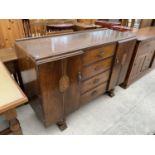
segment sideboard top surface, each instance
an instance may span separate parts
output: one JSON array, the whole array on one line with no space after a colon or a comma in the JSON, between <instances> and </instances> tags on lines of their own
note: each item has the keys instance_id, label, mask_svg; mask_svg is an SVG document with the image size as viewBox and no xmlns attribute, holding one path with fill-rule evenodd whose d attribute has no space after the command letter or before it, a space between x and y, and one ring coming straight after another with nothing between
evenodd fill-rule
<instances>
[{"instance_id":1,"label":"sideboard top surface","mask_svg":"<svg viewBox=\"0 0 155 155\"><path fill-rule=\"evenodd\" d=\"M136 33L135 31L135 34L137 38L137 40L142 41L155 38L155 27L147 27L139 29Z\"/></svg>"},{"instance_id":2,"label":"sideboard top surface","mask_svg":"<svg viewBox=\"0 0 155 155\"><path fill-rule=\"evenodd\" d=\"M136 35L130 32L120 32L108 29L100 29L98 30L94 30L81 32L73 33L65 35L62 35L50 37L44 37L35 39L31 39L19 41L15 42L18 47L26 52L36 61L42 60L51 57L55 57L59 55L63 55L67 54L80 50L91 47L100 45L114 42L134 37Z\"/></svg>"}]
</instances>

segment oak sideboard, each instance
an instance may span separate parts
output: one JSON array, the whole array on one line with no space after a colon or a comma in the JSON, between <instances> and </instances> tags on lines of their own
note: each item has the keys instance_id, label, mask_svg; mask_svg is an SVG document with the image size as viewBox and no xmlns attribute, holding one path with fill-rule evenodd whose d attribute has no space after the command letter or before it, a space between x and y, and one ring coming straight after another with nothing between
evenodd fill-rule
<instances>
[{"instance_id":1,"label":"oak sideboard","mask_svg":"<svg viewBox=\"0 0 155 155\"><path fill-rule=\"evenodd\" d=\"M126 78L123 83L122 86L122 87L126 88L132 84L134 82L145 75L145 74L149 72L153 69L155 68L155 27L148 27L140 29L136 32L135 33L137 40L134 50L132 58L130 64L128 72Z\"/></svg>"},{"instance_id":2,"label":"oak sideboard","mask_svg":"<svg viewBox=\"0 0 155 155\"><path fill-rule=\"evenodd\" d=\"M54 123L56 123L63 131L67 126L65 120L66 116L80 107L98 97L106 92L108 92L110 96L114 96L113 91L116 86L124 82L136 42L136 39L134 34L130 32L122 32L106 29L95 29L97 30L92 30L77 32L61 35L19 40L15 43L16 50L19 60L18 60L24 87L24 91L31 101L31 105L39 119L41 120L46 127Z\"/></svg>"}]
</instances>

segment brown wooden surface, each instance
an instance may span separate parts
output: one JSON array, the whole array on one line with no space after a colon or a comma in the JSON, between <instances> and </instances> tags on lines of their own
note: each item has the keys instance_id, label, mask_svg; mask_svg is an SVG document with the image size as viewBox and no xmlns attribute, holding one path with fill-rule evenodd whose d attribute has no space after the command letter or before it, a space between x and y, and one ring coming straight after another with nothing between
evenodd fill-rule
<instances>
[{"instance_id":1,"label":"brown wooden surface","mask_svg":"<svg viewBox=\"0 0 155 155\"><path fill-rule=\"evenodd\" d=\"M155 38L155 27L145 27L147 28L142 28L140 29L136 32L135 33L137 40L141 41L146 40L152 39Z\"/></svg>"},{"instance_id":2,"label":"brown wooden surface","mask_svg":"<svg viewBox=\"0 0 155 155\"><path fill-rule=\"evenodd\" d=\"M5 49L0 49L0 61L7 62L8 62L12 61L17 60L17 56L15 50L12 48L3 48Z\"/></svg>"},{"instance_id":3,"label":"brown wooden surface","mask_svg":"<svg viewBox=\"0 0 155 155\"><path fill-rule=\"evenodd\" d=\"M91 65L92 66L84 67L82 71L82 75L83 79L86 79L91 77L96 74L98 74L111 68L113 58L111 57L112 58L108 58L104 61L100 61L96 63Z\"/></svg>"},{"instance_id":4,"label":"brown wooden surface","mask_svg":"<svg viewBox=\"0 0 155 155\"><path fill-rule=\"evenodd\" d=\"M80 71L81 73L82 64L81 59L81 55L77 56L75 56L67 59L67 70L66 74L67 74L70 80L69 81L69 85L68 89L64 92L64 98L65 110L65 114L68 114L76 110L80 107L80 81L79 76L78 78Z\"/></svg>"},{"instance_id":5,"label":"brown wooden surface","mask_svg":"<svg viewBox=\"0 0 155 155\"><path fill-rule=\"evenodd\" d=\"M16 39L20 39L25 37L22 21L23 20L7 19L1 19L0 22L0 48L9 48L13 47Z\"/></svg>"},{"instance_id":6,"label":"brown wooden surface","mask_svg":"<svg viewBox=\"0 0 155 155\"><path fill-rule=\"evenodd\" d=\"M48 37L37 39L28 39L21 41L19 41L16 45L17 54L19 58L19 65L23 79L25 91L29 98L31 98L31 105L39 118L40 118L46 127L54 123L56 123L62 129L66 128L65 118L68 114L74 111L87 102L106 92L109 79L109 73L111 72L112 64L116 50L116 44L118 41L126 39L135 36L130 33L123 33L117 32L115 33L111 30L101 30L97 31L92 30L90 31L67 34L62 36ZM55 48L55 52L48 48L53 38L54 38L56 47ZM41 59L39 60L35 58L30 54L33 48L33 52L39 52ZM49 58L45 57L49 51ZM63 55L60 49L63 48ZM36 56L38 53L32 53ZM115 34L117 36L112 36Z\"/></svg>"},{"instance_id":7,"label":"brown wooden surface","mask_svg":"<svg viewBox=\"0 0 155 155\"><path fill-rule=\"evenodd\" d=\"M86 80L85 79L82 83L81 92L82 94L91 89L92 89L97 86L104 82L108 81L109 80L110 70L109 70L107 71L106 71L102 73L98 74L90 79Z\"/></svg>"},{"instance_id":8,"label":"brown wooden surface","mask_svg":"<svg viewBox=\"0 0 155 155\"><path fill-rule=\"evenodd\" d=\"M94 49L90 49L86 50L83 56L83 65L87 65L96 61L102 60L102 59L110 57L114 55L116 44L112 43L114 44L111 44L100 47Z\"/></svg>"},{"instance_id":9,"label":"brown wooden surface","mask_svg":"<svg viewBox=\"0 0 155 155\"><path fill-rule=\"evenodd\" d=\"M140 26L140 28L143 28L151 26L152 24L153 19L141 19Z\"/></svg>"},{"instance_id":10,"label":"brown wooden surface","mask_svg":"<svg viewBox=\"0 0 155 155\"><path fill-rule=\"evenodd\" d=\"M15 109L11 109L7 111L2 114L2 116L3 114L6 120L7 122L8 120L9 126L10 127L2 131L0 131L0 135L9 135L7 134L16 135L21 135L22 134L22 130L20 126L20 124L17 118L17 114Z\"/></svg>"},{"instance_id":11,"label":"brown wooden surface","mask_svg":"<svg viewBox=\"0 0 155 155\"><path fill-rule=\"evenodd\" d=\"M105 84L102 84L99 86L87 92L81 96L81 103L84 104L90 101L91 101L102 94L106 91L107 83L103 83Z\"/></svg>"},{"instance_id":12,"label":"brown wooden surface","mask_svg":"<svg viewBox=\"0 0 155 155\"><path fill-rule=\"evenodd\" d=\"M62 68L61 68L63 64L62 64L61 60L59 61L53 62L40 65L39 68L39 82L42 99L44 109L45 113L45 125L47 126L50 124L55 123L62 118L64 113L63 104L63 96L61 92L59 90L59 81L62 75ZM52 114L52 118L51 116Z\"/></svg>"},{"instance_id":13,"label":"brown wooden surface","mask_svg":"<svg viewBox=\"0 0 155 155\"><path fill-rule=\"evenodd\" d=\"M127 74L128 69L133 53L136 42L136 39L132 39L130 40L126 40L118 42L116 54L115 59L113 66L112 73L110 80L109 87L108 85L108 90L111 90L115 88L115 86L119 85L124 82L125 79Z\"/></svg>"},{"instance_id":14,"label":"brown wooden surface","mask_svg":"<svg viewBox=\"0 0 155 155\"><path fill-rule=\"evenodd\" d=\"M151 65L154 54L155 48L155 28L150 28L150 27L148 28L143 28L139 30L136 34L137 34L138 41L137 42L136 47L134 51L134 55L131 62L129 69L128 74L126 78L125 83L122 85L125 87L127 87L135 81L146 74L149 70L153 69L149 67L153 67Z\"/></svg>"},{"instance_id":15,"label":"brown wooden surface","mask_svg":"<svg viewBox=\"0 0 155 155\"><path fill-rule=\"evenodd\" d=\"M106 29L102 30L97 29L99 30L88 31L77 33L70 34L66 35L49 37L43 38L32 39L20 41L19 41L15 44L18 46L26 52L34 59L37 61L45 59L51 57L55 57L59 55L63 55L74 52L78 50L84 49L86 48L104 44L113 42L125 39L126 38L134 37L134 33L124 32L125 33L110 30Z\"/></svg>"}]
</instances>

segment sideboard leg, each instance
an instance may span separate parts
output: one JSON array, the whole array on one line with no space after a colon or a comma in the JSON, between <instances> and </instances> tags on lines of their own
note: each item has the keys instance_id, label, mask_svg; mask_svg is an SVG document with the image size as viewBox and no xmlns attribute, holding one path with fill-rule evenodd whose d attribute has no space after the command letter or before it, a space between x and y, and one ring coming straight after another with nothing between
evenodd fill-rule
<instances>
[{"instance_id":1,"label":"sideboard leg","mask_svg":"<svg viewBox=\"0 0 155 155\"><path fill-rule=\"evenodd\" d=\"M61 131L65 130L67 127L67 125L65 119L62 120L58 122L57 121L57 125Z\"/></svg>"},{"instance_id":2,"label":"sideboard leg","mask_svg":"<svg viewBox=\"0 0 155 155\"><path fill-rule=\"evenodd\" d=\"M115 96L114 89L111 90L106 93L111 97L114 97Z\"/></svg>"}]
</instances>

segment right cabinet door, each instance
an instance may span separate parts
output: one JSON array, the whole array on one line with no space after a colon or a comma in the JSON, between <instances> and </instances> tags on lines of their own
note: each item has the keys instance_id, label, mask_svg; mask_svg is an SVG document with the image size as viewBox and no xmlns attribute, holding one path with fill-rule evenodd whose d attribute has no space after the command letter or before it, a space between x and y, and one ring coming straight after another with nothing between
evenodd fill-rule
<instances>
[{"instance_id":1,"label":"right cabinet door","mask_svg":"<svg viewBox=\"0 0 155 155\"><path fill-rule=\"evenodd\" d=\"M110 90L114 89L114 87L123 83L124 81L128 70L129 64L131 60L133 53L136 42L136 39L129 39L131 40L127 40L119 41L117 45L117 49L115 57L115 62L114 60L111 76L108 88L108 90Z\"/></svg>"}]
</instances>

